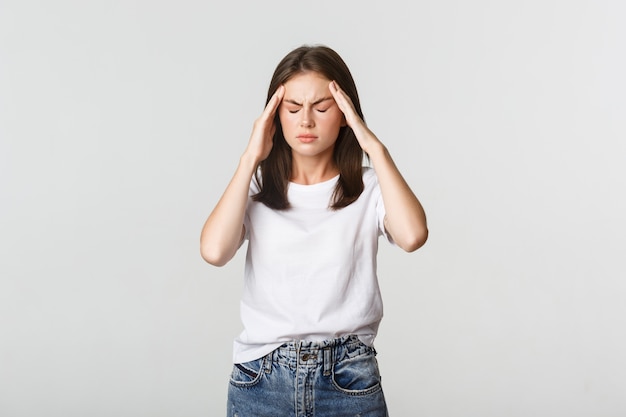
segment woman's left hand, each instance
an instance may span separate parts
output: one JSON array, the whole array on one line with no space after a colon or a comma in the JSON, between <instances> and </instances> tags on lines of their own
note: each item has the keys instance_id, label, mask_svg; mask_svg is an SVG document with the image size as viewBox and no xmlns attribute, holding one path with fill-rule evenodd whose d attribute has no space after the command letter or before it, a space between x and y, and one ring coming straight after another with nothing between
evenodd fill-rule
<instances>
[{"instance_id":1,"label":"woman's left hand","mask_svg":"<svg viewBox=\"0 0 626 417\"><path fill-rule=\"evenodd\" d=\"M366 125L362 118L357 113L351 99L338 85L334 80L329 85L329 89L333 97L339 108L343 113L347 124L354 132L357 140L364 151L369 154L369 149L380 142L377 138Z\"/></svg>"},{"instance_id":2,"label":"woman's left hand","mask_svg":"<svg viewBox=\"0 0 626 417\"><path fill-rule=\"evenodd\" d=\"M347 125L352 128L363 151L367 153L377 175L386 211L385 222L385 227L395 243L406 251L411 252L422 246L427 239L428 233L425 214L421 204L400 173L386 148L378 138L371 132L362 119L357 113L349 96L336 84L333 80L328 86L339 108L343 112Z\"/></svg>"}]
</instances>

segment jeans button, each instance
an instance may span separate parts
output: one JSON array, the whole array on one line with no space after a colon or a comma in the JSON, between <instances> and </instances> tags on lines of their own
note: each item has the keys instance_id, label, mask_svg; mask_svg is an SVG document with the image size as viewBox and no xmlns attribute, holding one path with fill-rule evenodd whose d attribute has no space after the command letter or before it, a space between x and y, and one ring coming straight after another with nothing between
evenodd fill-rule
<instances>
[{"instance_id":1,"label":"jeans button","mask_svg":"<svg viewBox=\"0 0 626 417\"><path fill-rule=\"evenodd\" d=\"M308 360L310 357L310 355L308 354L303 354L301 359L303 360L301 361L308 361Z\"/></svg>"}]
</instances>

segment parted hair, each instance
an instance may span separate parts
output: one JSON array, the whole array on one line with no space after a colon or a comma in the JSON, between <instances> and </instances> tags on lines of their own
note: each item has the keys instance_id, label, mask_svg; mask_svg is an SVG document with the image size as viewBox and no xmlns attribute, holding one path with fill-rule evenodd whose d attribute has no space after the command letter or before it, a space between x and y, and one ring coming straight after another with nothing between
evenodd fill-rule
<instances>
[{"instance_id":1,"label":"parted hair","mask_svg":"<svg viewBox=\"0 0 626 417\"><path fill-rule=\"evenodd\" d=\"M364 119L355 83L349 69L341 57L331 48L321 45L310 46L305 45L295 49L286 55L276 67L269 86L266 105L279 87L295 76L304 72L312 71L320 74L331 81L335 81L350 98L358 115ZM291 149L284 138L281 123L277 112L275 116L276 129L273 138L273 145L268 157L260 163L256 176L260 191L252 197L254 201L260 202L273 209L282 210L290 208L287 193L292 171L292 156ZM358 142L352 129L348 125L341 127L333 151L333 158L339 170L339 178L329 204L330 209L339 209L347 206L358 199L364 188L362 177L364 153Z\"/></svg>"}]
</instances>

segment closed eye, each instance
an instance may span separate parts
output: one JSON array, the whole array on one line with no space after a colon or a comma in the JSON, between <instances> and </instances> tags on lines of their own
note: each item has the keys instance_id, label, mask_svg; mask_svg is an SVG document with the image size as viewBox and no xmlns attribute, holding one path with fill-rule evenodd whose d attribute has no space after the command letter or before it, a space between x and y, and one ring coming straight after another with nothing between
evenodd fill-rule
<instances>
[{"instance_id":1,"label":"closed eye","mask_svg":"<svg viewBox=\"0 0 626 417\"><path fill-rule=\"evenodd\" d=\"M326 108L322 109L318 109L316 110L320 113L323 113L327 111L328 109L329 108Z\"/></svg>"}]
</instances>

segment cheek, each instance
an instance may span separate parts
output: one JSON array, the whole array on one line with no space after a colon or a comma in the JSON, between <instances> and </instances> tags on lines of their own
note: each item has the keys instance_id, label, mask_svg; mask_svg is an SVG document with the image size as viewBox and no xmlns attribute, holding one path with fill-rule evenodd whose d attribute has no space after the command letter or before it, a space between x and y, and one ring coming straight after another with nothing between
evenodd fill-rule
<instances>
[{"instance_id":1,"label":"cheek","mask_svg":"<svg viewBox=\"0 0 626 417\"><path fill-rule=\"evenodd\" d=\"M279 110L278 115L280 121L283 126L289 126L294 123L294 119L295 114L292 114L285 110Z\"/></svg>"},{"instance_id":2,"label":"cheek","mask_svg":"<svg viewBox=\"0 0 626 417\"><path fill-rule=\"evenodd\" d=\"M343 122L343 114L340 112L334 112L332 113L325 113L323 118L324 120L325 125L332 129L337 129L342 126Z\"/></svg>"},{"instance_id":3,"label":"cheek","mask_svg":"<svg viewBox=\"0 0 626 417\"><path fill-rule=\"evenodd\" d=\"M293 115L285 111L286 115L279 111L278 118L280 122L282 133L286 140L291 137L296 133L297 126L294 126Z\"/></svg>"}]
</instances>

